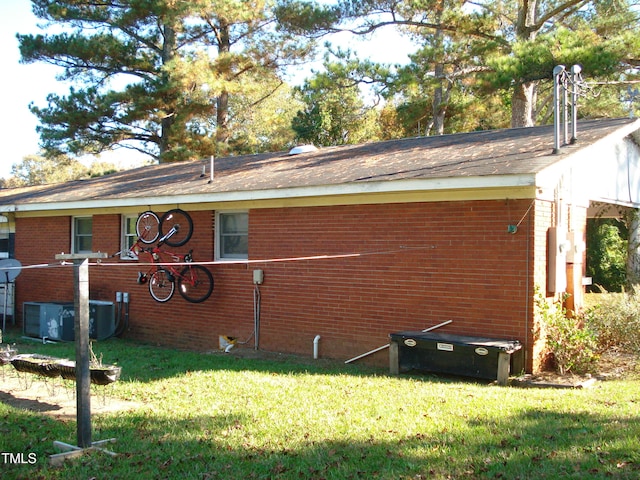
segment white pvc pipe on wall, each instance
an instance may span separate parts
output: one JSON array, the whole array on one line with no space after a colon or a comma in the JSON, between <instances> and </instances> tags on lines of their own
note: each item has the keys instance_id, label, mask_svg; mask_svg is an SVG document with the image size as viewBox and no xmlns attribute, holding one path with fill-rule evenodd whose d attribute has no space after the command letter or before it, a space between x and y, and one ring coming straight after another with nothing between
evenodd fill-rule
<instances>
[{"instance_id":1,"label":"white pvc pipe on wall","mask_svg":"<svg viewBox=\"0 0 640 480\"><path fill-rule=\"evenodd\" d=\"M313 341L313 355L314 359L318 359L319 353L319 342L321 338L321 336L320 335L316 335Z\"/></svg>"}]
</instances>

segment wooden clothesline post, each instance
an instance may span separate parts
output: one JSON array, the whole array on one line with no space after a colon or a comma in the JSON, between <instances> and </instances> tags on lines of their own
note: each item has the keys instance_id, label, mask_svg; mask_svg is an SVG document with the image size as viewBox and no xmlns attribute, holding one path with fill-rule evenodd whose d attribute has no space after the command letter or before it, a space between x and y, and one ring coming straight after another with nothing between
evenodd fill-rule
<instances>
[{"instance_id":1,"label":"wooden clothesline post","mask_svg":"<svg viewBox=\"0 0 640 480\"><path fill-rule=\"evenodd\" d=\"M54 259L64 261L72 261L74 265L74 307L75 311L74 318L76 389L77 446L69 445L62 442L53 442L57 446L69 450L60 454L50 456L51 463L60 463L66 458L77 456L85 450L105 442L92 442L90 399L90 356L89 333L89 259L100 259L107 258L107 254L100 252L95 253L70 254L57 254Z\"/></svg>"}]
</instances>

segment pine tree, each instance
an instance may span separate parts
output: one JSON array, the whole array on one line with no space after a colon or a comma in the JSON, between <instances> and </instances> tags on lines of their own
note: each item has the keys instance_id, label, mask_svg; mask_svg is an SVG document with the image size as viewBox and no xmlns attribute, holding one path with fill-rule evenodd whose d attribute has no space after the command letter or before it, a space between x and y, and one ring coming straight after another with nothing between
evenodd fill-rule
<instances>
[{"instance_id":1,"label":"pine tree","mask_svg":"<svg viewBox=\"0 0 640 480\"><path fill-rule=\"evenodd\" d=\"M67 96L49 95L46 107L30 106L40 122L38 129L44 151L51 156L93 154L120 147L138 150L162 162L201 158L213 154L230 153L229 108L230 98L241 93L247 84L277 77L280 69L310 54L310 43L302 41L277 25L275 13L265 0L134 0L93 2L86 0L32 0L34 13L39 18L58 28L55 33L44 35L18 35L23 62L46 62L62 67L61 79L74 82Z\"/></svg>"},{"instance_id":2,"label":"pine tree","mask_svg":"<svg viewBox=\"0 0 640 480\"><path fill-rule=\"evenodd\" d=\"M436 133L443 132L444 118L455 90L465 86L467 93L474 89L478 96L499 95L498 90L509 91L504 103L510 108L511 125L515 127L534 125L537 121L539 88L552 80L553 67L558 64L582 64L584 76L596 80L606 79L626 82L637 78L640 64L640 43L638 11L632 0L567 0L558 2L547 0L483 0L471 3L442 0L372 0L364 2L355 0L338 1L339 21L326 31L341 30L364 36L393 24L412 37L420 47L408 68L401 70L395 89L402 92L402 85L422 91L429 96L431 110L425 119ZM408 74L414 76L413 81L407 81Z\"/></svg>"}]
</instances>

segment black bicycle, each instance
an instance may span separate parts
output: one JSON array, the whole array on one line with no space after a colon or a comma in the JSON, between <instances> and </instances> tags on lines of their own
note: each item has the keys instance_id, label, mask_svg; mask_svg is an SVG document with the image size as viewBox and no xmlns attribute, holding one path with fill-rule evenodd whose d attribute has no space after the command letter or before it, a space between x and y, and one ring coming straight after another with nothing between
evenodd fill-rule
<instances>
[{"instance_id":1,"label":"black bicycle","mask_svg":"<svg viewBox=\"0 0 640 480\"><path fill-rule=\"evenodd\" d=\"M158 238L162 237L165 244L174 247L178 247L187 243L190 239L193 233L193 222L191 216L185 211L181 209L172 209L164 213L160 218L154 211L146 211L139 215L136 224L136 233L138 237L143 243L148 244L154 243Z\"/></svg>"}]
</instances>

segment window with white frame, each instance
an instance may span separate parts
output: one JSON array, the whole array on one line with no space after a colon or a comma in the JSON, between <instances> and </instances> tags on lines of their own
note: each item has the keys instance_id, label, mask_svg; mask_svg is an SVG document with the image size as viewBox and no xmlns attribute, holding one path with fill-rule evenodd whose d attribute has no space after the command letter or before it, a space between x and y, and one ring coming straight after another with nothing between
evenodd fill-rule
<instances>
[{"instance_id":1,"label":"window with white frame","mask_svg":"<svg viewBox=\"0 0 640 480\"><path fill-rule=\"evenodd\" d=\"M73 217L72 246L73 253L85 253L92 252L92 217Z\"/></svg>"},{"instance_id":2,"label":"window with white frame","mask_svg":"<svg viewBox=\"0 0 640 480\"><path fill-rule=\"evenodd\" d=\"M248 211L229 211L227 212L216 212L216 258L221 260L228 259L248 259Z\"/></svg>"},{"instance_id":3,"label":"window with white frame","mask_svg":"<svg viewBox=\"0 0 640 480\"><path fill-rule=\"evenodd\" d=\"M136 229L137 215L122 215L121 238L121 249L120 258L127 260L135 260L139 257L130 249L135 243L137 239Z\"/></svg>"}]
</instances>

